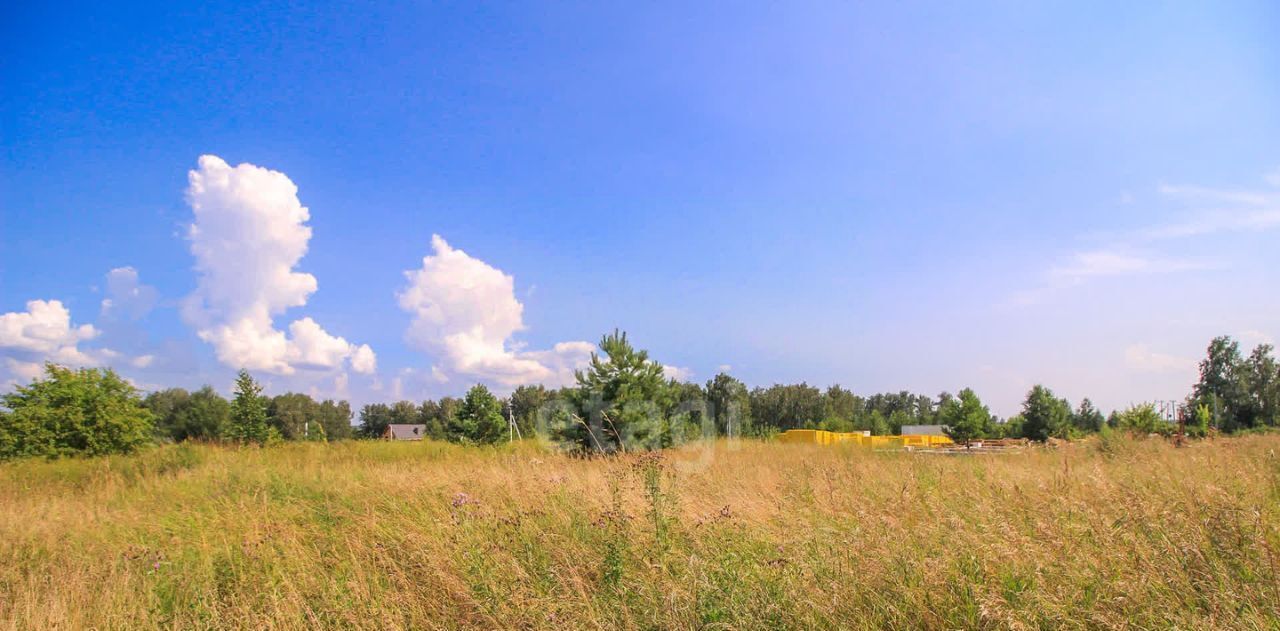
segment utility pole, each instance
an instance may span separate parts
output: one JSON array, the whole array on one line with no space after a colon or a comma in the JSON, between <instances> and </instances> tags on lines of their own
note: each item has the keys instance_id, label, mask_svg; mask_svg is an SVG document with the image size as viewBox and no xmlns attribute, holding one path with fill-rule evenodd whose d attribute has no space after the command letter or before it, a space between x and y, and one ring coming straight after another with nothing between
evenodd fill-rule
<instances>
[{"instance_id":1,"label":"utility pole","mask_svg":"<svg viewBox=\"0 0 1280 631\"><path fill-rule=\"evenodd\" d=\"M509 426L510 441L513 441L517 437L523 439L518 426L514 420L513 411L513 407L509 402L507 407Z\"/></svg>"}]
</instances>

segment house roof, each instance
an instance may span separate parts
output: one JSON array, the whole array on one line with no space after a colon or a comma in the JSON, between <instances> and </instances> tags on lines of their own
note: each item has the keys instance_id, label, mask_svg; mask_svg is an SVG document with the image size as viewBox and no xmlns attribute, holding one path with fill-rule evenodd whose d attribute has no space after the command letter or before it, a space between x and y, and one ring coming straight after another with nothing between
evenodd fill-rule
<instances>
[{"instance_id":1,"label":"house roof","mask_svg":"<svg viewBox=\"0 0 1280 631\"><path fill-rule=\"evenodd\" d=\"M396 440L421 440L425 438L426 425L422 424L389 424L387 430L387 437Z\"/></svg>"},{"instance_id":2,"label":"house roof","mask_svg":"<svg viewBox=\"0 0 1280 631\"><path fill-rule=\"evenodd\" d=\"M945 435L945 426L941 425L902 425L900 434L905 435Z\"/></svg>"}]
</instances>

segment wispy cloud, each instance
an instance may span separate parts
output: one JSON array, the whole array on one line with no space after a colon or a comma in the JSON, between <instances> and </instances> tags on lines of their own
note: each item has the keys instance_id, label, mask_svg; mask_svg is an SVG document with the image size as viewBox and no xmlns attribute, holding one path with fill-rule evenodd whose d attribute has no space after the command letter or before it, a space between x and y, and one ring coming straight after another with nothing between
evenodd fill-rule
<instances>
[{"instance_id":1,"label":"wispy cloud","mask_svg":"<svg viewBox=\"0 0 1280 631\"><path fill-rule=\"evenodd\" d=\"M1139 344L1134 344L1127 347L1124 354L1125 362L1130 368L1139 372L1160 373L1186 373L1195 372L1198 363L1193 359L1153 351L1145 345Z\"/></svg>"},{"instance_id":2,"label":"wispy cloud","mask_svg":"<svg viewBox=\"0 0 1280 631\"><path fill-rule=\"evenodd\" d=\"M1143 252L1118 249L1098 249L1073 253L1049 268L1041 285L1034 288L1017 292L1010 301L1015 305L1029 305L1038 303L1060 291L1082 285L1092 280L1109 277L1170 274L1184 272L1220 269L1224 266L1214 261L1188 258L1178 258L1155 255Z\"/></svg>"},{"instance_id":3,"label":"wispy cloud","mask_svg":"<svg viewBox=\"0 0 1280 631\"><path fill-rule=\"evenodd\" d=\"M1276 202L1276 195L1272 192L1223 189L1196 186L1170 185L1164 184L1157 189L1159 193L1168 197L1178 198L1190 202L1209 202L1217 204L1264 205Z\"/></svg>"},{"instance_id":4,"label":"wispy cloud","mask_svg":"<svg viewBox=\"0 0 1280 631\"><path fill-rule=\"evenodd\" d=\"M1259 210L1248 212L1229 212L1221 211L1205 212L1199 216L1182 221L1141 230L1137 235L1146 240L1160 240L1186 238L1226 232L1259 231L1280 227L1280 207L1273 209Z\"/></svg>"},{"instance_id":5,"label":"wispy cloud","mask_svg":"<svg viewBox=\"0 0 1280 631\"><path fill-rule=\"evenodd\" d=\"M1186 238L1226 232L1253 231L1265 230L1280 227L1280 191L1266 190L1258 191L1217 189L1201 187L1163 185L1158 191L1167 199L1190 206L1193 210L1180 220L1163 225L1154 226L1139 231L1133 236L1143 240L1157 240ZM1263 178L1273 186L1280 187L1280 170Z\"/></svg>"},{"instance_id":6,"label":"wispy cloud","mask_svg":"<svg viewBox=\"0 0 1280 631\"><path fill-rule=\"evenodd\" d=\"M1156 190L1168 201L1191 209L1179 219L1126 232L1109 234L1105 246L1069 253L1048 267L1042 286L1016 293L1012 301L1017 304L1035 303L1059 290L1079 285L1096 278L1200 271L1225 268L1223 262L1185 257L1172 257L1151 252L1168 247L1159 242L1235 232L1256 232L1280 228L1280 191L1221 189L1197 186L1163 185ZM1280 187L1280 169L1263 178L1271 186Z\"/></svg>"},{"instance_id":7,"label":"wispy cloud","mask_svg":"<svg viewBox=\"0 0 1280 631\"><path fill-rule=\"evenodd\" d=\"M1208 269L1213 269L1215 265L1204 261L1151 256L1142 254L1128 253L1115 250L1095 250L1075 253L1066 261L1051 267L1048 274L1051 279L1061 282L1076 283L1095 277L1143 274L1155 274Z\"/></svg>"}]
</instances>

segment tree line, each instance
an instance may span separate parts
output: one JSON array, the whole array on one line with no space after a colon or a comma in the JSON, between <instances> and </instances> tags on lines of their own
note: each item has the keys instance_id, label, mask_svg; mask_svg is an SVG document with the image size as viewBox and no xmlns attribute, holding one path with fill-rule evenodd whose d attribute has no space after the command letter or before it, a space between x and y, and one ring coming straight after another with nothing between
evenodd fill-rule
<instances>
[{"instance_id":1,"label":"tree line","mask_svg":"<svg viewBox=\"0 0 1280 631\"><path fill-rule=\"evenodd\" d=\"M240 371L230 401L208 386L192 392L176 387L144 395L110 369L71 369L47 364L44 377L0 397L0 457L87 455L128 452L153 441L199 441L267 444L282 441L317 441L381 437L390 424L423 425L427 438L470 444L490 444L536 435L576 450L606 452L633 449L656 449L711 436L766 436L791 429L870 432L875 435L896 435L907 425L941 425L959 443L984 438L1068 439L1113 430L1141 433L1171 433L1176 427L1147 403L1105 415L1086 397L1076 407L1041 384L1028 391L1019 413L1005 420L994 415L971 388L932 396L903 391L862 396L836 384L823 389L803 383L751 388L725 372L701 384L664 378L662 366L631 344L625 333L616 331L603 337L588 366L576 372L574 385L565 387L521 386L502 399L480 383L462 397L363 405L355 426L348 401L316 400L306 394L290 393L267 397L248 371ZM1198 436L1214 430L1228 433L1280 426L1280 373L1270 345L1259 345L1246 357L1231 337L1214 338L1199 366L1199 379L1177 412L1188 436Z\"/></svg>"}]
</instances>

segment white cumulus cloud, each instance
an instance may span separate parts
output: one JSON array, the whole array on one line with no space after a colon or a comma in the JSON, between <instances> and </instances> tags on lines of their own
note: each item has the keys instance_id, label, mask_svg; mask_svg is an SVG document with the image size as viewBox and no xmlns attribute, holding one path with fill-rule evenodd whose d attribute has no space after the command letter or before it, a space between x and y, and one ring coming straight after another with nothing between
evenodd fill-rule
<instances>
[{"instance_id":1,"label":"white cumulus cloud","mask_svg":"<svg viewBox=\"0 0 1280 631\"><path fill-rule=\"evenodd\" d=\"M47 356L77 357L80 352L76 349L78 342L93 339L99 332L90 324L76 326L72 324L69 310L58 300L31 300L26 303L27 310L23 312L13 312L0 315L0 348L35 353Z\"/></svg>"},{"instance_id":2,"label":"white cumulus cloud","mask_svg":"<svg viewBox=\"0 0 1280 631\"><path fill-rule=\"evenodd\" d=\"M69 311L60 300L31 300L26 303L26 311L0 314L0 355L3 359L4 374L11 376L4 385L12 385L15 380L28 381L42 374L44 361L73 367L98 365L118 355L115 351L80 349L79 344L97 337L101 332L90 324L74 325Z\"/></svg>"},{"instance_id":3,"label":"white cumulus cloud","mask_svg":"<svg viewBox=\"0 0 1280 631\"><path fill-rule=\"evenodd\" d=\"M372 372L376 367L374 352L366 345L356 345L328 333L310 317L297 320L289 325L289 335L275 328L273 317L292 307L301 307L318 287L314 276L294 269L307 250L311 232L308 209L299 202L296 185L283 173L245 163L233 167L217 156L200 156L197 170L190 171L187 198L195 216L188 235L198 277L196 290L183 302L183 316L201 339L212 345L218 360L227 365L291 376L298 370L338 370L348 359L356 372Z\"/></svg>"},{"instance_id":4,"label":"white cumulus cloud","mask_svg":"<svg viewBox=\"0 0 1280 631\"><path fill-rule=\"evenodd\" d=\"M434 253L425 257L421 268L404 272L408 283L398 294L399 306L414 316L406 335L409 343L438 357L442 365L433 367L433 374L439 379L455 374L492 382L505 386L538 383L557 385L571 382L573 370L586 364L594 347L588 342L563 342L546 351L525 351L513 344L511 336L524 329L523 306L515 297L513 277L451 245L438 235L433 235L431 243Z\"/></svg>"}]
</instances>

